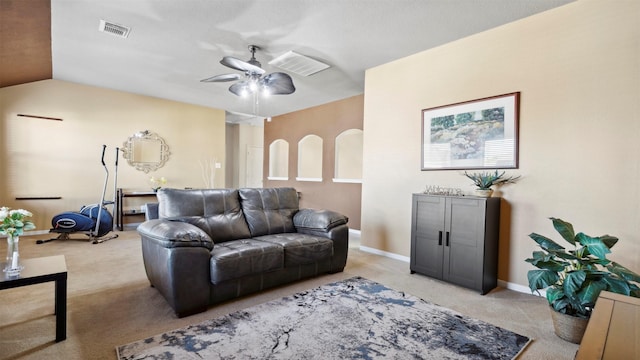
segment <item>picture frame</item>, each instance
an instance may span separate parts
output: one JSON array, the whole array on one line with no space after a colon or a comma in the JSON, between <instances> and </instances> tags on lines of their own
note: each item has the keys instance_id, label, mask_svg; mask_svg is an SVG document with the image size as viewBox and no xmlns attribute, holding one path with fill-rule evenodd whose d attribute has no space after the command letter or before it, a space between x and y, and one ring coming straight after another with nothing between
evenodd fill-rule
<instances>
[{"instance_id":1,"label":"picture frame","mask_svg":"<svg viewBox=\"0 0 640 360\"><path fill-rule=\"evenodd\" d=\"M506 169L518 169L518 131L520 91L506 94L435 107L422 110L422 141L421 170Z\"/></svg>"}]
</instances>

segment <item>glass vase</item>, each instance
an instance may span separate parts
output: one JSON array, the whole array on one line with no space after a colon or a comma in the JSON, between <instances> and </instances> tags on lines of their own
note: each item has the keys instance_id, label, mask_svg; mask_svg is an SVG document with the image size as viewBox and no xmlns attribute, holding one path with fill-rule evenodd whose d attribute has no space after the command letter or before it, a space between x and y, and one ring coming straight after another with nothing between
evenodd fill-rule
<instances>
[{"instance_id":1,"label":"glass vase","mask_svg":"<svg viewBox=\"0 0 640 360\"><path fill-rule=\"evenodd\" d=\"M19 236L13 236L9 235L7 238L7 243L8 245L7 250L6 263L3 271L6 275L10 277L19 275L24 268L20 263L19 248Z\"/></svg>"}]
</instances>

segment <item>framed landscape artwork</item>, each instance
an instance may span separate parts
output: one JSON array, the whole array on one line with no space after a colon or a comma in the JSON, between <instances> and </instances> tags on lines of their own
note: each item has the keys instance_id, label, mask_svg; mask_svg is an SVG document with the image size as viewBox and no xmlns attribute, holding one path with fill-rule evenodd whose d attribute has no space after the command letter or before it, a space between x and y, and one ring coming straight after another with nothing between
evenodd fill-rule
<instances>
[{"instance_id":1,"label":"framed landscape artwork","mask_svg":"<svg viewBox=\"0 0 640 360\"><path fill-rule=\"evenodd\" d=\"M503 169L518 168L518 138L519 92L507 94L447 105L422 110L422 170L467 169Z\"/></svg>"}]
</instances>

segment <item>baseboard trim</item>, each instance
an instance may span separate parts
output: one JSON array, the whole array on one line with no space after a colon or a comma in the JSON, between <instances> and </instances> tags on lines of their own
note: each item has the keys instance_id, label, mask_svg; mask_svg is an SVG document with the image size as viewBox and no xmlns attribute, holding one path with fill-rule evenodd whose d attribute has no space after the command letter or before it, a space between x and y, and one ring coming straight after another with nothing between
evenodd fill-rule
<instances>
[{"instance_id":1,"label":"baseboard trim","mask_svg":"<svg viewBox=\"0 0 640 360\"><path fill-rule=\"evenodd\" d=\"M546 299L546 290L539 290L539 294L535 292L532 293L529 287L527 286L522 285L514 283L508 282L502 280L498 280L498 286L506 288L510 290L511 290L522 293L531 294L535 296L545 297Z\"/></svg>"},{"instance_id":2,"label":"baseboard trim","mask_svg":"<svg viewBox=\"0 0 640 360\"><path fill-rule=\"evenodd\" d=\"M398 254L392 253L369 247L365 246L360 246L359 248L361 251L390 258L408 263L410 263L410 257L403 256ZM498 279L498 286L521 293L532 294L528 286L524 286L519 284L513 283ZM540 290L540 295L534 292L533 295L539 296L546 297L546 293L544 290Z\"/></svg>"},{"instance_id":3,"label":"baseboard trim","mask_svg":"<svg viewBox=\"0 0 640 360\"><path fill-rule=\"evenodd\" d=\"M384 251L377 249L364 246L360 246L359 248L361 251L369 253L386 257L402 261L408 263L410 262L410 258L408 257L397 254Z\"/></svg>"}]
</instances>

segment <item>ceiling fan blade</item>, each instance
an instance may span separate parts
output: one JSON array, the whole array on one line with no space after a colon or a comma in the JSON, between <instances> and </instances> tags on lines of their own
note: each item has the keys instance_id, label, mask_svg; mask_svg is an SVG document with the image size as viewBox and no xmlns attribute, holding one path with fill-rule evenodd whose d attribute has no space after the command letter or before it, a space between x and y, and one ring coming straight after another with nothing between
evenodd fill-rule
<instances>
[{"instance_id":1,"label":"ceiling fan blade","mask_svg":"<svg viewBox=\"0 0 640 360\"><path fill-rule=\"evenodd\" d=\"M238 74L220 74L222 75L217 75L212 77L201 80L199 81L204 82L224 82L238 80L242 78L242 76Z\"/></svg>"},{"instance_id":2,"label":"ceiling fan blade","mask_svg":"<svg viewBox=\"0 0 640 360\"><path fill-rule=\"evenodd\" d=\"M283 94L281 95L292 94L296 90L291 77L288 74L280 72L276 72L268 75L264 77L260 80L260 85L269 89L270 94L276 95Z\"/></svg>"},{"instance_id":3,"label":"ceiling fan blade","mask_svg":"<svg viewBox=\"0 0 640 360\"><path fill-rule=\"evenodd\" d=\"M234 84L229 87L229 91L238 96L243 96L247 94L249 87L249 82L247 81L241 81Z\"/></svg>"},{"instance_id":4,"label":"ceiling fan blade","mask_svg":"<svg viewBox=\"0 0 640 360\"><path fill-rule=\"evenodd\" d=\"M262 75L266 71L259 67L242 60L229 56L225 56L220 62L221 64L234 69L254 74Z\"/></svg>"}]
</instances>

